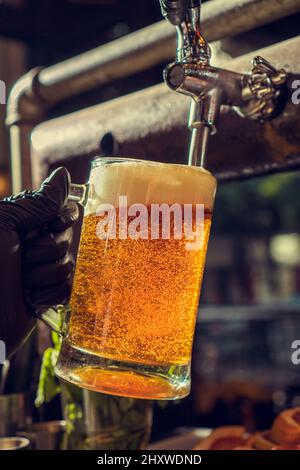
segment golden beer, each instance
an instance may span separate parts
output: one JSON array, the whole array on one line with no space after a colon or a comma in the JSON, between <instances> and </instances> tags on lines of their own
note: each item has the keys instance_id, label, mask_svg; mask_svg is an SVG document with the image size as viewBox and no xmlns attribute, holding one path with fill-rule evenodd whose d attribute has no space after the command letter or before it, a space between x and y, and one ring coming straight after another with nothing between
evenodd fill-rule
<instances>
[{"instance_id":1,"label":"golden beer","mask_svg":"<svg viewBox=\"0 0 300 470\"><path fill-rule=\"evenodd\" d=\"M72 371L71 381L90 389L113 394L144 398L172 399L188 394L190 383L190 364L193 338L211 223L211 214L215 189L215 180L210 173L202 169L183 166L124 160L118 163L98 167L90 182L90 195L84 218L71 300L71 315L66 350L72 348L80 354L90 355L95 359L90 363L79 364ZM170 211L170 232L167 238L163 236L162 217L159 222L158 237L151 239L151 212L153 204L178 205L181 209L180 225L184 226L184 205L188 203L191 207L193 233L202 239L199 247L187 250L187 241L183 236L180 240L175 234L174 225L175 215ZM120 231L121 210L117 205L119 195L126 195L128 204L143 204L147 213L148 231L144 238L125 237ZM115 207L115 238L99 238L98 227L104 216L97 213L98 208L103 202ZM204 204L204 217L201 224L197 226L196 213L196 204ZM127 214L126 228L135 218Z\"/></svg>"}]
</instances>

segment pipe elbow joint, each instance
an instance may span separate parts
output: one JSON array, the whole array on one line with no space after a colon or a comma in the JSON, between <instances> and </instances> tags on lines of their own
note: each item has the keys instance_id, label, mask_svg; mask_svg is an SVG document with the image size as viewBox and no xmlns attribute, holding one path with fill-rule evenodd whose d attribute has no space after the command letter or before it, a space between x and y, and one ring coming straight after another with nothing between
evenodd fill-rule
<instances>
[{"instance_id":1,"label":"pipe elbow joint","mask_svg":"<svg viewBox=\"0 0 300 470\"><path fill-rule=\"evenodd\" d=\"M7 103L6 124L8 127L21 122L35 123L41 120L43 116L43 101L38 92L39 86L39 74L42 69L40 68L35 68L30 71L18 79L14 84L9 94Z\"/></svg>"}]
</instances>

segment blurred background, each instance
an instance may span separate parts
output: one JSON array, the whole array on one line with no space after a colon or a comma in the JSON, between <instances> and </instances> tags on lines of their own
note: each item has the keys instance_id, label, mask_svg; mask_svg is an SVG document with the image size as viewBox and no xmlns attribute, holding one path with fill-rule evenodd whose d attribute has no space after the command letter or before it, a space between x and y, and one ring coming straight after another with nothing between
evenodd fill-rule
<instances>
[{"instance_id":1,"label":"blurred background","mask_svg":"<svg viewBox=\"0 0 300 470\"><path fill-rule=\"evenodd\" d=\"M202 291L193 357L193 383L191 396L181 402L155 407L152 437L155 440L190 427L209 427L232 423L244 423L248 429L267 428L277 413L288 406L300 406L300 367L291 363L291 343L300 337L300 202L299 195L300 173L296 171L248 180L221 184L218 191L204 283ZM33 67L48 66L123 36L160 20L159 0L3 0L0 3L0 78L6 82L8 91L17 79ZM50 110L47 119L65 114L130 93L161 82L163 69L166 64L162 63L148 70L114 82L61 103ZM215 57L235 57L299 34L300 15L296 14L250 32L214 44ZM50 340L41 325L39 330L12 360L5 384L5 393L36 391L42 354ZM0 104L0 198L11 193L11 168L8 131L5 126L6 107ZM40 408L36 419L57 419L61 417L60 401L55 398Z\"/></svg>"}]
</instances>

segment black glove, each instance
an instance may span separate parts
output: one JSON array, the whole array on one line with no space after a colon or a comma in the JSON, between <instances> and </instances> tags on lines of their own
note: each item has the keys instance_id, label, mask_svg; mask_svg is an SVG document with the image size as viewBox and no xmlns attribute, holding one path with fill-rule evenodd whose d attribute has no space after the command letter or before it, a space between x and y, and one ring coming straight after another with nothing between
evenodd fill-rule
<instances>
[{"instance_id":1,"label":"black glove","mask_svg":"<svg viewBox=\"0 0 300 470\"><path fill-rule=\"evenodd\" d=\"M27 191L0 202L0 340L5 342L8 355L16 349L26 338L33 328L36 322L34 315L36 310L60 303L68 299L70 292L70 280L73 270L74 263L69 253L69 249L72 236L72 226L78 217L78 208L76 204L67 202L70 180L69 174L65 168L59 168L46 179L39 190L34 192Z\"/></svg>"}]
</instances>

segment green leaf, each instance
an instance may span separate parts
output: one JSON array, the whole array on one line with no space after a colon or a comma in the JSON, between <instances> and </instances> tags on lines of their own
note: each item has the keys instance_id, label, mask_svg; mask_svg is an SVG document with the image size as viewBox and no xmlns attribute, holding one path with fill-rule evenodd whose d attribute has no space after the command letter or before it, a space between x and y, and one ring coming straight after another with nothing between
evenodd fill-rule
<instances>
[{"instance_id":1,"label":"green leaf","mask_svg":"<svg viewBox=\"0 0 300 470\"><path fill-rule=\"evenodd\" d=\"M61 390L54 373L54 366L55 366L58 354L58 351L52 348L49 348L45 350L42 361L36 399L35 400L35 406L38 407L42 406L45 403L49 403Z\"/></svg>"}]
</instances>

